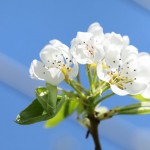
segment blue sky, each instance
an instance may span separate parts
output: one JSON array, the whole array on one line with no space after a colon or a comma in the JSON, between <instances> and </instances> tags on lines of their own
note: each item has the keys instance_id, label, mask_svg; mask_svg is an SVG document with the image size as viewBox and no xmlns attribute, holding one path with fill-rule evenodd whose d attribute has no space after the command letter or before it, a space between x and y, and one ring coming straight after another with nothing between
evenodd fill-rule
<instances>
[{"instance_id":1,"label":"blue sky","mask_svg":"<svg viewBox=\"0 0 150 150\"><path fill-rule=\"evenodd\" d=\"M12 59L28 68L29 68L30 64L33 59L39 59L39 53L42 47L47 44L49 40L56 39L60 40L69 46L72 38L76 36L77 31L86 31L89 25L94 22L99 22L103 27L105 32L112 32L112 31L129 36L132 44L139 48L139 51L145 51L150 52L150 29L149 31L150 23L150 12L147 10L139 6L131 0L67 0L63 1L57 0L28 0L24 1L16 0L0 0L0 52L8 56ZM26 107L31 102L31 98L6 85L1 77L0 79L1 108L0 111L1 120L0 131L0 149L5 150L20 150L18 149L27 150L34 149L39 150L44 149L59 150L62 143L70 143L70 146L78 150L85 148L89 150L93 149L93 144L91 139L87 140L84 138L86 130L68 119L53 129L43 129L43 123L36 124L31 126L20 126L14 123L14 120L19 111ZM124 116L123 119L132 123L137 127L150 130L150 126L149 115L145 116L132 116L130 117ZM104 103L110 107L118 105L128 104L134 102L136 102L130 98L117 96ZM104 149L118 150L121 149L115 142L110 140L104 136L103 137L102 141ZM12 72L8 78L14 78L17 83L17 78L14 77ZM69 150L69 144L67 148L64 149ZM5 68L12 71L11 68ZM25 74L28 76L28 70ZM86 86L86 83L83 79L83 82ZM53 144L55 140L56 144ZM30 91L30 87L28 87Z\"/></svg>"}]
</instances>

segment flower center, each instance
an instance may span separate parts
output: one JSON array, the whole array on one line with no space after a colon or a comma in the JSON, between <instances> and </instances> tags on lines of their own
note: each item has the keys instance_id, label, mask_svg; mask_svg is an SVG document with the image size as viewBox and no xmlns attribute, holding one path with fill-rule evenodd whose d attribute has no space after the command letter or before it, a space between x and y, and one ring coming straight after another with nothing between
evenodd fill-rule
<instances>
[{"instance_id":1,"label":"flower center","mask_svg":"<svg viewBox=\"0 0 150 150\"><path fill-rule=\"evenodd\" d=\"M125 71L123 70L126 69L127 72L130 67L128 66L126 66L126 68L121 68L120 64L117 69L115 71L111 71L111 67L106 65L107 64L103 62L102 64L102 68L106 71L108 76L109 76L109 83L113 85L115 85L119 88L123 90L126 89L125 84L126 84L130 83L132 86L133 81L137 79L136 78L132 79L134 78L129 76L130 75L129 72L121 73ZM133 69L134 73L136 70L137 69ZM126 63L129 65L129 62Z\"/></svg>"},{"instance_id":2,"label":"flower center","mask_svg":"<svg viewBox=\"0 0 150 150\"><path fill-rule=\"evenodd\" d=\"M124 85L125 84L129 83L132 84L133 80L134 79L130 79L126 77L122 76L121 76L119 72L115 71L116 72L108 72L108 74L110 78L109 83L113 85L118 85L116 86L123 90L124 88L125 90Z\"/></svg>"},{"instance_id":3,"label":"flower center","mask_svg":"<svg viewBox=\"0 0 150 150\"><path fill-rule=\"evenodd\" d=\"M83 43L85 44L85 48L90 56L94 56L94 46L88 43L84 42Z\"/></svg>"},{"instance_id":4,"label":"flower center","mask_svg":"<svg viewBox=\"0 0 150 150\"><path fill-rule=\"evenodd\" d=\"M66 65L63 65L60 69L64 75L64 76L68 76L66 75L71 71L71 67L67 67Z\"/></svg>"}]
</instances>

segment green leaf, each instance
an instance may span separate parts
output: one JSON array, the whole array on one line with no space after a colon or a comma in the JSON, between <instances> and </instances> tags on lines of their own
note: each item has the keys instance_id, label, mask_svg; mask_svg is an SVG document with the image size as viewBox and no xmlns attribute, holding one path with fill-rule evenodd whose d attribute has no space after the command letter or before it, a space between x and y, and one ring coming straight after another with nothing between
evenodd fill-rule
<instances>
[{"instance_id":1,"label":"green leaf","mask_svg":"<svg viewBox=\"0 0 150 150\"><path fill-rule=\"evenodd\" d=\"M64 95L63 97L62 95L60 99L57 98L57 104L56 111L58 112L61 108L64 103L67 99L68 98Z\"/></svg>"},{"instance_id":2,"label":"green leaf","mask_svg":"<svg viewBox=\"0 0 150 150\"><path fill-rule=\"evenodd\" d=\"M38 122L47 120L53 117L54 117L54 113L53 115L49 114L47 114L44 110L42 106L36 98L29 106L18 115L16 119L16 123L24 125L32 124Z\"/></svg>"},{"instance_id":3,"label":"green leaf","mask_svg":"<svg viewBox=\"0 0 150 150\"><path fill-rule=\"evenodd\" d=\"M143 95L137 94L139 95L130 96L133 97L135 99L142 101L149 101L150 103L150 99L147 99L142 96Z\"/></svg>"},{"instance_id":4,"label":"green leaf","mask_svg":"<svg viewBox=\"0 0 150 150\"><path fill-rule=\"evenodd\" d=\"M74 112L78 105L78 101L74 99L68 99L70 100L66 100L63 104L63 105L55 117L47 121L45 125L46 128L52 127L56 125L66 118L66 117L70 115Z\"/></svg>"},{"instance_id":5,"label":"green leaf","mask_svg":"<svg viewBox=\"0 0 150 150\"><path fill-rule=\"evenodd\" d=\"M57 97L57 87L49 84L47 83L46 82L46 87L48 88L42 87L37 88L35 92L36 92L36 94L37 98L44 109L47 113L54 114L56 113Z\"/></svg>"},{"instance_id":6,"label":"green leaf","mask_svg":"<svg viewBox=\"0 0 150 150\"><path fill-rule=\"evenodd\" d=\"M50 110L49 112L45 111L44 106L43 108L44 103L46 105L48 105L43 102L43 106L38 99L36 99L25 109L18 115L16 119L16 123L24 125L32 124L38 122L47 120L53 118L61 108L66 99L66 97L64 96L58 96L57 101L57 105L55 111L55 113L50 113Z\"/></svg>"},{"instance_id":7,"label":"green leaf","mask_svg":"<svg viewBox=\"0 0 150 150\"><path fill-rule=\"evenodd\" d=\"M49 102L50 101L48 95L49 93L47 89L43 87L38 87L40 88L37 88L35 92L38 100L46 112L51 114L55 114L56 110L56 105L55 107L50 105Z\"/></svg>"}]
</instances>

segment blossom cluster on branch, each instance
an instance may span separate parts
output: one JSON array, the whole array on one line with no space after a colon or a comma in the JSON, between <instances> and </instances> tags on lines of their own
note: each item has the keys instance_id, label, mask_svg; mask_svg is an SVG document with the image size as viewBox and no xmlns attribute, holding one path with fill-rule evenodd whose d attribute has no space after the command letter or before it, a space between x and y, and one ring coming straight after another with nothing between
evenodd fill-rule
<instances>
[{"instance_id":1,"label":"blossom cluster on branch","mask_svg":"<svg viewBox=\"0 0 150 150\"><path fill-rule=\"evenodd\" d=\"M41 61L35 60L32 62L29 70L31 78L39 80L44 80L46 83L45 87L37 87L35 91L36 97L30 105L18 114L15 122L22 125L28 125L42 121L46 121L46 127L53 127L59 123L74 112L77 112L77 121L88 129L86 137L88 137L89 133L92 135L95 145L95 150L101 150L101 146L99 142L98 131L98 126L100 122L118 115L146 114L150 114L150 54L143 52L139 52L137 48L129 43L129 36L122 36L116 33L104 33L102 28L99 23L92 23L86 32L78 32L76 37L71 42L71 46L69 47L56 39L52 40L41 50L40 55ZM112 108L108 108L101 105L103 101L116 94L122 96L127 95L140 101L136 103L125 106L119 106ZM85 76L80 76L80 71L81 65L86 67L86 72L88 79L89 89L84 88L82 82L85 78ZM64 81L73 88L70 90L58 87L62 81Z\"/></svg>"},{"instance_id":2,"label":"blossom cluster on branch","mask_svg":"<svg viewBox=\"0 0 150 150\"><path fill-rule=\"evenodd\" d=\"M95 69L95 82L91 82L91 86L96 83L96 79L98 76L99 81L111 88L114 93L120 95L126 95L128 94L133 95L142 94L142 96L146 98L150 98L150 68L149 70L150 62L150 54L143 52L138 52L138 50L134 45L130 45L130 41L128 36L122 36L119 34L113 32L111 33L104 33L102 28L99 23L92 23L89 27L87 32L78 32L76 37L71 41L71 46L69 47L57 40L53 40L41 50L40 55L42 62L37 60L33 60L30 69L30 73L31 77L35 79L44 80L49 83L55 86L64 80L67 83L78 75L79 71L79 64L83 64L88 66L90 70ZM103 88L98 90L104 90ZM98 93L101 94L102 91Z\"/></svg>"}]
</instances>

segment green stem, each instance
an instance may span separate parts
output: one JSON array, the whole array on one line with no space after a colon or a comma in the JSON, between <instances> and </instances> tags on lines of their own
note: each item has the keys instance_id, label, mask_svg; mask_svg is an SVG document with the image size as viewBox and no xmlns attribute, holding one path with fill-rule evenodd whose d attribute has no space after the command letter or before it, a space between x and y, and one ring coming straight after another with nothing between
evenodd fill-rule
<instances>
[{"instance_id":1,"label":"green stem","mask_svg":"<svg viewBox=\"0 0 150 150\"><path fill-rule=\"evenodd\" d=\"M71 82L77 87L75 88L79 88L77 89L84 92L87 94L90 92L86 90L82 85L77 82L73 80Z\"/></svg>"},{"instance_id":2,"label":"green stem","mask_svg":"<svg viewBox=\"0 0 150 150\"><path fill-rule=\"evenodd\" d=\"M86 69L89 82L90 86L90 89L92 93L92 81L90 69L90 65L86 65Z\"/></svg>"},{"instance_id":3,"label":"green stem","mask_svg":"<svg viewBox=\"0 0 150 150\"><path fill-rule=\"evenodd\" d=\"M91 88L93 93L94 93L96 84L97 78L97 72L95 68L94 69L94 73L92 83L92 87Z\"/></svg>"},{"instance_id":4,"label":"green stem","mask_svg":"<svg viewBox=\"0 0 150 150\"><path fill-rule=\"evenodd\" d=\"M96 100L95 106L99 103L108 98L114 95L116 93L111 93L103 97L97 101Z\"/></svg>"},{"instance_id":5,"label":"green stem","mask_svg":"<svg viewBox=\"0 0 150 150\"><path fill-rule=\"evenodd\" d=\"M80 70L79 71L77 77L77 81L80 85L81 84L80 75ZM80 69L80 66L79 68Z\"/></svg>"},{"instance_id":6,"label":"green stem","mask_svg":"<svg viewBox=\"0 0 150 150\"><path fill-rule=\"evenodd\" d=\"M85 96L82 92L81 90L80 92L80 89L76 87L76 86L70 79L67 83L78 93L81 98L85 98Z\"/></svg>"},{"instance_id":7,"label":"green stem","mask_svg":"<svg viewBox=\"0 0 150 150\"><path fill-rule=\"evenodd\" d=\"M108 83L104 83L104 85L102 89L102 92L104 92L110 88L110 85Z\"/></svg>"}]
</instances>

